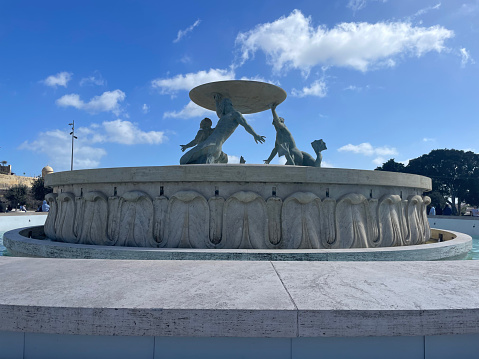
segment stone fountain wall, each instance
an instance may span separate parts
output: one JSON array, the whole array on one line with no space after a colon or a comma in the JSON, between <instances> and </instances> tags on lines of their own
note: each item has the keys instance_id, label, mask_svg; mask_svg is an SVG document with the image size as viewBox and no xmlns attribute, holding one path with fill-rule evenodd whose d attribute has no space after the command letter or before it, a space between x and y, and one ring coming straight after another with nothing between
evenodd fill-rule
<instances>
[{"instance_id":1,"label":"stone fountain wall","mask_svg":"<svg viewBox=\"0 0 479 359\"><path fill-rule=\"evenodd\" d=\"M235 166L238 172L221 173L223 168L228 172L231 166L209 166L216 176L204 178L198 171L174 174L177 178L173 182L167 167L156 168L157 176L150 173L140 181L135 170L126 169L134 175L110 176L113 169L95 170L93 178L86 180L81 171L74 171L52 182L55 192L46 196L51 208L43 230L50 239L69 243L145 247L182 248L230 248L280 249L355 248L385 247L422 244L430 238L430 230L426 214L426 208L431 199L422 196L424 177L418 176L404 178L404 183L391 182L380 173L373 171L355 171L367 176L351 178L351 170L284 167L278 172L276 166L261 166L263 171L274 171L266 177L256 167L241 165ZM172 166L173 173L179 167L196 167L192 166ZM335 184L330 177L339 174ZM102 175L103 180L95 179L95 174ZM300 181L293 182L291 175ZM394 174L400 176L413 176L402 174Z\"/></svg>"}]
</instances>

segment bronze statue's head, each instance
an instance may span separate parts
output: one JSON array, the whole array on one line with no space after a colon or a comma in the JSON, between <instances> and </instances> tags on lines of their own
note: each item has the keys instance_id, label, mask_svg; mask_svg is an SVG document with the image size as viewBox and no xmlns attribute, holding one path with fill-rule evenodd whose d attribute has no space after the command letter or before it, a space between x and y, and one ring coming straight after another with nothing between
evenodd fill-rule
<instances>
[{"instance_id":1,"label":"bronze statue's head","mask_svg":"<svg viewBox=\"0 0 479 359\"><path fill-rule=\"evenodd\" d=\"M205 118L201 121L200 126L201 129L206 129L211 128L212 124L212 122L209 118Z\"/></svg>"}]
</instances>

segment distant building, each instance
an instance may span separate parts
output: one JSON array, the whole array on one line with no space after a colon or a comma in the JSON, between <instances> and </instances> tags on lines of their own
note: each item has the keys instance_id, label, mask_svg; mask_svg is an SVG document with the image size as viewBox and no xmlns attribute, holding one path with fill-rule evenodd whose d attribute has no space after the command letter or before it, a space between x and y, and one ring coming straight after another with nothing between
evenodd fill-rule
<instances>
[{"instance_id":1,"label":"distant building","mask_svg":"<svg viewBox=\"0 0 479 359\"><path fill-rule=\"evenodd\" d=\"M51 167L47 165L48 166L45 166L42 170L42 176L44 179L46 175L54 172L52 168L53 167Z\"/></svg>"},{"instance_id":2,"label":"distant building","mask_svg":"<svg viewBox=\"0 0 479 359\"><path fill-rule=\"evenodd\" d=\"M0 174L9 175L11 175L11 165L0 165Z\"/></svg>"}]
</instances>

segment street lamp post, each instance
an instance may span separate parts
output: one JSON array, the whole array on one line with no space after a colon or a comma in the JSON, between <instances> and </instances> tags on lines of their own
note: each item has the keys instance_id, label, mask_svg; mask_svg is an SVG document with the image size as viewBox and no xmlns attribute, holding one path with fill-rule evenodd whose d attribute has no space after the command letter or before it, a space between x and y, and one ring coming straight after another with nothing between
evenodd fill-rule
<instances>
[{"instance_id":1,"label":"street lamp post","mask_svg":"<svg viewBox=\"0 0 479 359\"><path fill-rule=\"evenodd\" d=\"M69 125L72 126L70 134L72 137L72 146L71 163L71 170L73 170L73 163L74 145L74 139L77 139L77 136L74 135L74 119L71 124L70 122Z\"/></svg>"}]
</instances>

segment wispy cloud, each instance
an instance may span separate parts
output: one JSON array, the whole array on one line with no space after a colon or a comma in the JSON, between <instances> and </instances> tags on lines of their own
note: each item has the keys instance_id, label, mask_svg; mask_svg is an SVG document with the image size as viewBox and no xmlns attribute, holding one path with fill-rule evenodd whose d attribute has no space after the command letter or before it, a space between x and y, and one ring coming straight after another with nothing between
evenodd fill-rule
<instances>
[{"instance_id":1,"label":"wispy cloud","mask_svg":"<svg viewBox=\"0 0 479 359\"><path fill-rule=\"evenodd\" d=\"M375 156L375 157L372 161L375 165L380 165L386 161L384 156L393 156L398 154L396 148L386 146L378 147L373 147L370 143L362 143L358 145L349 144L341 147L337 150L340 152L353 152L351 153L359 154L370 157Z\"/></svg>"},{"instance_id":2,"label":"wispy cloud","mask_svg":"<svg viewBox=\"0 0 479 359\"><path fill-rule=\"evenodd\" d=\"M176 43L180 41L183 37L189 33L196 27L200 24L201 20L199 19L192 24L192 25L188 27L184 30L179 30L177 35L176 39L173 40L173 43Z\"/></svg>"},{"instance_id":3,"label":"wispy cloud","mask_svg":"<svg viewBox=\"0 0 479 359\"><path fill-rule=\"evenodd\" d=\"M437 3L437 4L423 8L419 10L414 14L413 15L406 18L409 21L413 20L413 19L423 15L431 11L432 10L436 10L440 9L441 5L441 3Z\"/></svg>"},{"instance_id":4,"label":"wispy cloud","mask_svg":"<svg viewBox=\"0 0 479 359\"><path fill-rule=\"evenodd\" d=\"M379 155L396 155L398 154L396 149L392 147L385 146L379 147L373 147L370 143L362 143L358 145L349 144L339 148L338 151L343 152L351 152L368 156Z\"/></svg>"},{"instance_id":5,"label":"wispy cloud","mask_svg":"<svg viewBox=\"0 0 479 359\"><path fill-rule=\"evenodd\" d=\"M142 108L142 112L145 114L146 114L148 113L150 109L148 105L147 104L143 104Z\"/></svg>"},{"instance_id":6,"label":"wispy cloud","mask_svg":"<svg viewBox=\"0 0 479 359\"><path fill-rule=\"evenodd\" d=\"M80 86L102 86L106 85L106 82L100 73L97 70L94 75L82 78L80 81Z\"/></svg>"},{"instance_id":7,"label":"wispy cloud","mask_svg":"<svg viewBox=\"0 0 479 359\"><path fill-rule=\"evenodd\" d=\"M356 12L365 8L368 2L372 2L376 1L377 2L382 2L384 3L388 0L349 0L347 7L349 8L353 11L354 15Z\"/></svg>"},{"instance_id":8,"label":"wispy cloud","mask_svg":"<svg viewBox=\"0 0 479 359\"><path fill-rule=\"evenodd\" d=\"M235 78L235 74L234 70L218 69L211 69L207 71L203 70L195 73L179 74L173 77L167 78L160 78L152 80L151 84L153 88L159 89L161 94L174 94L181 90L188 91L201 84L209 82L231 80Z\"/></svg>"},{"instance_id":9,"label":"wispy cloud","mask_svg":"<svg viewBox=\"0 0 479 359\"><path fill-rule=\"evenodd\" d=\"M107 143L115 143L125 145L147 144L154 145L161 144L167 140L165 133L161 131L151 131L147 132L140 129L137 124L128 121L118 120L92 124L88 127L78 127L75 133L78 138L75 142L74 161L74 169L96 168L100 166L101 159L107 155L107 151L100 145ZM56 129L39 133L36 139L32 141L26 141L20 145L19 149L28 150L45 154L48 158L49 164L57 171L70 169L71 153L71 137L68 129L61 130Z\"/></svg>"},{"instance_id":10,"label":"wispy cloud","mask_svg":"<svg viewBox=\"0 0 479 359\"><path fill-rule=\"evenodd\" d=\"M42 153L47 155L49 164L53 167L55 171L60 171L70 169L71 153L71 137L67 131L56 129L39 133L36 140L30 141L26 141L18 148ZM105 149L99 147L93 146L84 138L79 137L75 142L74 163L74 169L95 168L99 166L101 160L107 153Z\"/></svg>"},{"instance_id":11,"label":"wispy cloud","mask_svg":"<svg viewBox=\"0 0 479 359\"><path fill-rule=\"evenodd\" d=\"M257 25L253 30L238 34L236 41L241 50L241 58L243 62L253 57L258 50L265 53L268 62L275 72L287 71L291 69L298 69L307 74L314 66L328 66L347 67L364 72L379 67L390 67L395 65L396 59L408 56L419 57L431 51L440 52L445 49L444 41L454 36L454 32L438 25L429 27L417 27L408 22L380 22L373 24L364 22L352 23L341 23L330 29L325 26L314 27L311 17L306 17L298 10L294 10L289 16L280 18L274 22Z\"/></svg>"},{"instance_id":12,"label":"wispy cloud","mask_svg":"<svg viewBox=\"0 0 479 359\"><path fill-rule=\"evenodd\" d=\"M117 89L118 90L104 92L102 95L93 97L90 101L86 102L83 101L78 94L71 94L65 95L60 98L56 101L56 104L61 107L72 107L92 113L107 112L111 112L118 116L121 112L120 104L126 97L125 93Z\"/></svg>"},{"instance_id":13,"label":"wispy cloud","mask_svg":"<svg viewBox=\"0 0 479 359\"><path fill-rule=\"evenodd\" d=\"M421 140L424 142L433 142L437 140L433 138L426 138L426 137Z\"/></svg>"},{"instance_id":14,"label":"wispy cloud","mask_svg":"<svg viewBox=\"0 0 479 359\"><path fill-rule=\"evenodd\" d=\"M216 113L212 111L206 109L197 105L191 101L180 111L169 111L164 113L163 118L176 118L183 119L196 118L206 116L213 116L212 118L216 117Z\"/></svg>"},{"instance_id":15,"label":"wispy cloud","mask_svg":"<svg viewBox=\"0 0 479 359\"><path fill-rule=\"evenodd\" d=\"M110 142L128 145L141 144L162 144L167 138L164 132L160 131L151 131L147 132L143 131L135 124L129 121L128 121L118 119L114 121L104 122L102 124L105 135L105 141Z\"/></svg>"},{"instance_id":16,"label":"wispy cloud","mask_svg":"<svg viewBox=\"0 0 479 359\"><path fill-rule=\"evenodd\" d=\"M370 85L362 86L350 85L346 87L342 90L347 91L362 92L364 90L368 90L372 87Z\"/></svg>"},{"instance_id":17,"label":"wispy cloud","mask_svg":"<svg viewBox=\"0 0 479 359\"><path fill-rule=\"evenodd\" d=\"M73 74L68 72L61 72L55 75L52 75L48 77L44 80L41 82L48 86L56 88L58 86L62 86L66 88L68 83L71 79Z\"/></svg>"},{"instance_id":18,"label":"wispy cloud","mask_svg":"<svg viewBox=\"0 0 479 359\"><path fill-rule=\"evenodd\" d=\"M461 60L461 67L464 68L468 63L473 64L475 64L475 62L470 55L470 54L465 48L461 48L460 50Z\"/></svg>"},{"instance_id":19,"label":"wispy cloud","mask_svg":"<svg viewBox=\"0 0 479 359\"><path fill-rule=\"evenodd\" d=\"M327 93L327 87L325 82L321 80L317 80L310 85L312 86L306 87L302 87L304 88L300 90L294 89L292 91L292 96L297 97L313 96L320 97L325 97Z\"/></svg>"}]
</instances>

